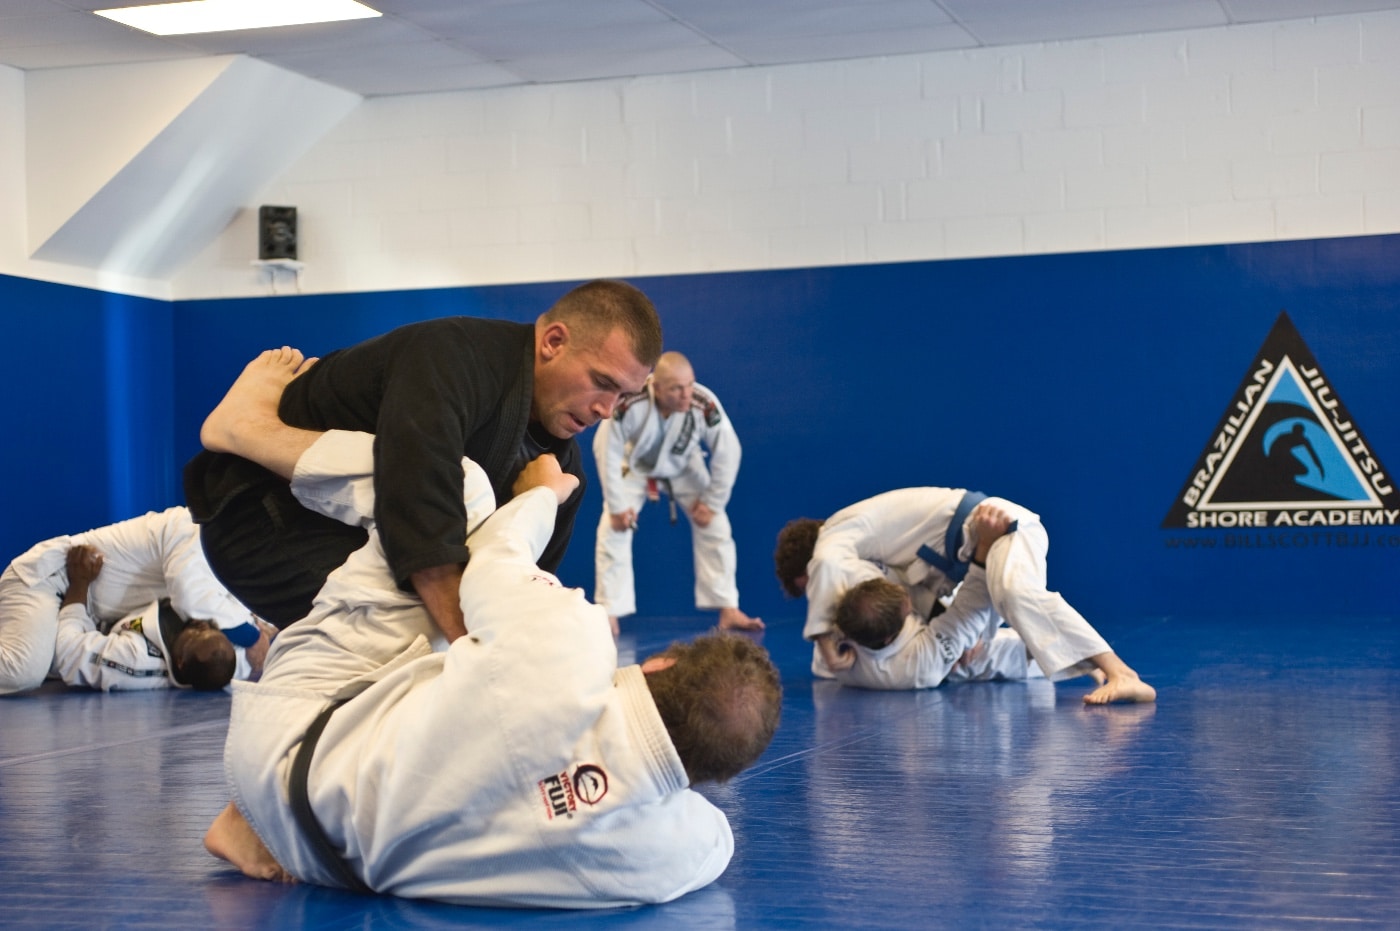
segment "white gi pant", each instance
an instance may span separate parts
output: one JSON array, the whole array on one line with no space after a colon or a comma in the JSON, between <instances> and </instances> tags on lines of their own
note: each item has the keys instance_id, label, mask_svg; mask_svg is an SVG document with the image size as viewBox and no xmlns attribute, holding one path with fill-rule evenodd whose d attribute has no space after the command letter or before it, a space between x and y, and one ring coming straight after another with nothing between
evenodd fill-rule
<instances>
[{"instance_id":1,"label":"white gi pant","mask_svg":"<svg viewBox=\"0 0 1400 931\"><path fill-rule=\"evenodd\" d=\"M1032 657L1050 679L1056 681L1089 674L1095 667L1087 658L1112 651L1104 638L1058 593L1047 590L1048 535L1036 514L1011 502L999 498L991 500L1009 511L1018 524L1016 530L999 538L992 544L986 563L987 586L994 613L982 638L990 641L1002 619L1020 635Z\"/></svg>"},{"instance_id":2,"label":"white gi pant","mask_svg":"<svg viewBox=\"0 0 1400 931\"><path fill-rule=\"evenodd\" d=\"M54 659L58 624L58 615L62 593L25 584L11 564L0 576L0 694L10 694L38 687L44 680Z\"/></svg>"},{"instance_id":3,"label":"white gi pant","mask_svg":"<svg viewBox=\"0 0 1400 931\"><path fill-rule=\"evenodd\" d=\"M713 509L713 517L707 527L701 527L689 518L690 510L710 486L710 476L703 460L697 455L683 473L668 480L678 509L684 511L691 528L695 582L694 595L696 608L712 610L739 606L739 596L736 579L737 559L730 521L724 509ZM598 528L595 549L595 602L605 608L610 617L623 617L636 613L635 584L632 552L635 530L613 531L606 504ZM647 476L630 472L621 478L623 503L619 511L632 509L639 515L646 502Z\"/></svg>"}]
</instances>

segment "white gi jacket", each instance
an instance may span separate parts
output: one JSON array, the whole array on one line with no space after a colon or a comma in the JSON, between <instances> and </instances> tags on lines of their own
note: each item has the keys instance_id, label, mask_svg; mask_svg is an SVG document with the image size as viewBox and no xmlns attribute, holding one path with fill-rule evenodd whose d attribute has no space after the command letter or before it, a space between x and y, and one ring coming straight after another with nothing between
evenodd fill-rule
<instances>
[{"instance_id":1,"label":"white gi jacket","mask_svg":"<svg viewBox=\"0 0 1400 931\"><path fill-rule=\"evenodd\" d=\"M376 536L328 581L311 616L281 632L260 684L237 683L225 759L233 800L279 862L299 879L334 886L332 874L314 859L288 808L287 772L308 724L331 698L357 696L332 715L316 750L307 784L315 817L356 875L377 892L465 904L600 907L667 901L715 880L732 857L733 839L725 815L692 790L637 666L617 670L615 645L604 612L534 564L552 532L556 506L551 492L538 488L506 504L470 537L473 556L462 578L462 605L469 633L438 654L429 650L427 612L396 590ZM329 433L301 458L293 485L304 505L318 507L300 489L307 482L342 471L355 457L338 454L336 444L361 435Z\"/></svg>"},{"instance_id":2,"label":"white gi jacket","mask_svg":"<svg viewBox=\"0 0 1400 931\"><path fill-rule=\"evenodd\" d=\"M822 524L808 568L806 638L811 640L833 629L837 603L846 591L860 582L882 576L906 587L918 615L928 617L935 599L953 592L954 582L918 556L919 547L927 545L943 556L947 529L965 490L939 487L914 487L886 492L842 509ZM1038 515L1003 498L988 498L1016 519L1017 530L994 541L984 575L991 606L982 634L971 642L990 639L1003 620L1020 635L1031 655L1049 678L1062 679L1087 673L1092 667L1087 658L1110 650L1106 642L1061 596L1046 590L1046 557L1049 541ZM964 524L963 542L955 558L966 562L976 550L977 541L970 516ZM821 677L833 676L815 647L812 672ZM951 623L969 622L977 613L958 610ZM964 596L961 590L952 598L952 612ZM977 597L977 588L969 588L966 597ZM974 566L963 583L974 578Z\"/></svg>"},{"instance_id":3,"label":"white gi jacket","mask_svg":"<svg viewBox=\"0 0 1400 931\"><path fill-rule=\"evenodd\" d=\"M83 605L71 605L61 608L58 617L59 628L52 672L70 686L81 686L105 691L154 689L170 686L189 687L174 674L169 645L182 623L163 629L158 602L152 602L144 608L129 614L104 631L98 629Z\"/></svg>"},{"instance_id":4,"label":"white gi jacket","mask_svg":"<svg viewBox=\"0 0 1400 931\"><path fill-rule=\"evenodd\" d=\"M114 630L118 637L135 636L129 644L99 640L107 627L167 596L181 618L213 620L225 632L250 624L256 634L256 617L216 580L203 555L197 528L184 507L173 507L91 530L43 541L15 559L0 578L0 692L36 687L51 670L70 683L100 688L158 687L168 683L163 676L140 676L146 683L134 686L102 663L101 655L133 657L146 648L140 630ZM95 547L103 556L103 567L89 589L86 607L74 606L59 612L61 597L68 587L66 554L71 547L85 544ZM236 678L247 678L251 671L243 649L238 647Z\"/></svg>"},{"instance_id":5,"label":"white gi jacket","mask_svg":"<svg viewBox=\"0 0 1400 931\"><path fill-rule=\"evenodd\" d=\"M654 401L654 389L649 379L644 391L622 400L612 418L600 422L593 444L607 513L620 513L634 506L620 482L625 473L660 479L673 479L697 468L705 470L703 446L709 450L708 481L698 498L715 512L726 508L737 478L742 452L738 437L715 394L698 383L694 385L690 409L663 420Z\"/></svg>"},{"instance_id":6,"label":"white gi jacket","mask_svg":"<svg viewBox=\"0 0 1400 931\"><path fill-rule=\"evenodd\" d=\"M694 385L690 408L663 419L655 404L653 384L649 379L644 391L623 399L612 417L600 423L592 444L605 500L595 543L595 601L615 618L636 612L635 584L632 551L634 529L613 529L610 516L631 510L639 514L647 501L647 479L665 480L673 500L689 515L698 503L704 503L713 514L704 528L690 519L695 577L694 602L701 609L738 608L737 552L726 508L737 478L742 454L739 438L715 395L703 386ZM710 453L708 469L702 444Z\"/></svg>"}]
</instances>

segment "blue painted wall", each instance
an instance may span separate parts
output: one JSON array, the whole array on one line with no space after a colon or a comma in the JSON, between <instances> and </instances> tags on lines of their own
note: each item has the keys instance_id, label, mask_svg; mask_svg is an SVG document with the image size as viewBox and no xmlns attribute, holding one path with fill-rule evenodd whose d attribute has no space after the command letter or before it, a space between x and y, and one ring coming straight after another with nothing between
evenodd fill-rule
<instances>
[{"instance_id":1,"label":"blue painted wall","mask_svg":"<svg viewBox=\"0 0 1400 931\"><path fill-rule=\"evenodd\" d=\"M174 450L172 305L165 302L0 276L0 384L4 449L0 470L0 553L6 561L40 539L109 523L178 501L178 464Z\"/></svg>"},{"instance_id":2,"label":"blue painted wall","mask_svg":"<svg viewBox=\"0 0 1400 931\"><path fill-rule=\"evenodd\" d=\"M636 279L661 310L669 346L688 353L701 381L719 393L745 441L745 461L731 509L741 560L740 585L746 610L771 616L799 610L778 592L770 567L774 534L791 516L823 516L858 498L905 484L967 485L1010 498L1041 512L1051 533L1051 583L1109 633L1116 618L1183 613L1394 615L1400 527L1373 528L1354 535L1314 534L1286 541L1215 531L1166 531L1160 525L1281 310L1285 309L1387 469L1400 468L1400 236ZM159 498L172 487L172 469L195 451L199 422L247 360L266 347L288 343L315 355L414 320L457 313L530 321L573 283L187 302L170 306L0 278L9 394L6 435L23 437L3 466L4 547L12 553L45 536L124 516L112 507ZM638 540L639 604L644 614L692 614L688 531L655 506L643 513ZM592 588L592 528L602 504L594 482L562 575L566 582ZM103 426L126 416L134 438L125 442ZM63 415L77 416L77 429L63 428Z\"/></svg>"}]
</instances>

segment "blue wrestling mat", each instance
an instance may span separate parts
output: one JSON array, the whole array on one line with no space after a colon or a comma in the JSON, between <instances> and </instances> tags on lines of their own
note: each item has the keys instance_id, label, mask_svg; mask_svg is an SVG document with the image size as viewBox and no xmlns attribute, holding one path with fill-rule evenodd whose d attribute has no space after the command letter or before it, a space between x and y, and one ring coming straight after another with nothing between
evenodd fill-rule
<instances>
[{"instance_id":1,"label":"blue wrestling mat","mask_svg":"<svg viewBox=\"0 0 1400 931\"><path fill-rule=\"evenodd\" d=\"M811 680L797 617L773 619L763 638L783 672L786 694L782 727L761 763L729 785L702 790L728 813L736 836L736 857L718 883L666 906L587 913L474 909L248 881L204 852L200 837L225 802L221 760L229 697L170 692L103 695L48 686L35 695L0 700L0 927L7 929L222 929L651 928L1400 928L1400 618L1243 621L1229 617L1153 618L1100 626L1116 650L1160 691L1157 706L1085 708L1088 681L968 684L915 693L859 693ZM701 619L627 619L620 646L625 661L701 631Z\"/></svg>"}]
</instances>

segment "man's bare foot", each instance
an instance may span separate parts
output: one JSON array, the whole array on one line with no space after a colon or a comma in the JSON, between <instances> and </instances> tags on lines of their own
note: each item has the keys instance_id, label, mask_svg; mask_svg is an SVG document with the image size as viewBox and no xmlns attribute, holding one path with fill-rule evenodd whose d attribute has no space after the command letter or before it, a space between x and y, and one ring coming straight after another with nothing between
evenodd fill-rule
<instances>
[{"instance_id":1,"label":"man's bare foot","mask_svg":"<svg viewBox=\"0 0 1400 931\"><path fill-rule=\"evenodd\" d=\"M612 635L616 640L620 635L620 629L619 620L617 617L609 615L608 618Z\"/></svg>"},{"instance_id":2,"label":"man's bare foot","mask_svg":"<svg viewBox=\"0 0 1400 931\"><path fill-rule=\"evenodd\" d=\"M235 805L231 801L212 823L204 838L204 846L214 856L227 861L251 878L284 882L295 882L294 878L276 861Z\"/></svg>"},{"instance_id":3,"label":"man's bare foot","mask_svg":"<svg viewBox=\"0 0 1400 931\"><path fill-rule=\"evenodd\" d=\"M1084 697L1084 703L1098 705L1116 703L1154 702L1156 697L1155 689L1140 679L1135 672L1108 674L1107 681Z\"/></svg>"},{"instance_id":4,"label":"man's bare foot","mask_svg":"<svg viewBox=\"0 0 1400 931\"><path fill-rule=\"evenodd\" d=\"M728 607L720 609L719 622L719 629L724 630L757 631L763 630L765 626L761 618L750 617L737 607Z\"/></svg>"},{"instance_id":5,"label":"man's bare foot","mask_svg":"<svg viewBox=\"0 0 1400 931\"><path fill-rule=\"evenodd\" d=\"M279 349L266 350L248 364L219 403L205 420L200 432L201 444L212 452L238 453L239 438L247 435L248 431L280 423L278 409L283 390L296 377L316 362L317 358L305 359L299 350L284 346Z\"/></svg>"}]
</instances>

